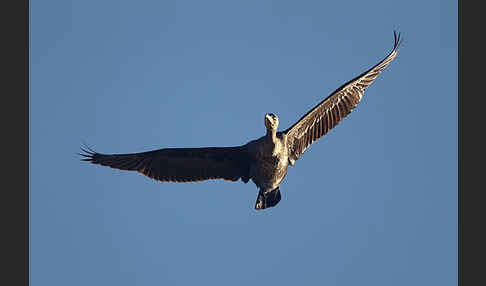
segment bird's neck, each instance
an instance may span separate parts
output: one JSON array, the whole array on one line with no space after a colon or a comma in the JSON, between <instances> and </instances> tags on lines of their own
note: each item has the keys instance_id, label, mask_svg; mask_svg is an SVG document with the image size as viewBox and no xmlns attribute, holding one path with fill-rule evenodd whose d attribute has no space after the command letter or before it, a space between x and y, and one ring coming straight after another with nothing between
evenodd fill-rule
<instances>
[{"instance_id":1,"label":"bird's neck","mask_svg":"<svg viewBox=\"0 0 486 286\"><path fill-rule=\"evenodd\" d=\"M277 139L276 135L277 131L276 129L268 128L267 129L266 137L269 138L267 139L274 143L278 140Z\"/></svg>"}]
</instances>

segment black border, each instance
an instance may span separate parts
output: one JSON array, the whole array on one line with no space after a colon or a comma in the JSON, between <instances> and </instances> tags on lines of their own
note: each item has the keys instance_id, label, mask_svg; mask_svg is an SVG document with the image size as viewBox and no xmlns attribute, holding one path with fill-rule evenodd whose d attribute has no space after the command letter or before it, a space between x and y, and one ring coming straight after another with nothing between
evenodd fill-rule
<instances>
[{"instance_id":1,"label":"black border","mask_svg":"<svg viewBox=\"0 0 486 286\"><path fill-rule=\"evenodd\" d=\"M2 239L2 258L4 265L0 281L5 285L29 285L29 265L28 261L29 251L29 226L28 222L29 214L29 175L29 161L28 157L29 149L28 106L29 76L28 68L29 52L29 0L23 1L3 1L1 10L3 20L2 47L2 97L0 119L2 125L0 141L2 145L2 163L3 169L1 175L2 182L1 187Z\"/></svg>"},{"instance_id":2,"label":"black border","mask_svg":"<svg viewBox=\"0 0 486 286\"><path fill-rule=\"evenodd\" d=\"M485 233L486 225L486 202L484 198L486 191L486 187L482 178L486 177L484 164L485 160L484 152L486 144L484 133L485 114L483 101L486 96L482 90L485 81L483 78L485 73L483 36L484 16L483 7L470 5L479 2L459 1L458 12L459 27L458 44L458 85L459 89L458 104L459 125L458 158L459 167L458 176L459 181L458 204L459 215L458 226L458 257L459 285L486 285L484 260L486 239Z\"/></svg>"}]
</instances>

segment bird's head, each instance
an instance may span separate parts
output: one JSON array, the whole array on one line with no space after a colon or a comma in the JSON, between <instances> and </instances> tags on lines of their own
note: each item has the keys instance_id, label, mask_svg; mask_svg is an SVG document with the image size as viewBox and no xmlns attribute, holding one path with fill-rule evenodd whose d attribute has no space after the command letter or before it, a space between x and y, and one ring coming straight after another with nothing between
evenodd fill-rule
<instances>
[{"instance_id":1,"label":"bird's head","mask_svg":"<svg viewBox=\"0 0 486 286\"><path fill-rule=\"evenodd\" d=\"M265 116L264 122L267 129L276 130L277 130L279 122L279 120L277 116L275 114L271 113L267 113Z\"/></svg>"}]
</instances>

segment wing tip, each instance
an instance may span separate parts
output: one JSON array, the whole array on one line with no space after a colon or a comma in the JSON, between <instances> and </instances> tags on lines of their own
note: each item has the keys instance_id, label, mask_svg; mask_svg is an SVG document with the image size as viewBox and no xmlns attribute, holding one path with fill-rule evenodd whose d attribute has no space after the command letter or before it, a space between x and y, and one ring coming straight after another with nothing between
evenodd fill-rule
<instances>
[{"instance_id":1,"label":"wing tip","mask_svg":"<svg viewBox=\"0 0 486 286\"><path fill-rule=\"evenodd\" d=\"M80 147L80 148L82 152L77 154L85 158L81 158L80 160L82 161L85 161L93 163L97 163L95 162L95 158L100 154L90 148L85 144L84 148L82 147Z\"/></svg>"},{"instance_id":2,"label":"wing tip","mask_svg":"<svg viewBox=\"0 0 486 286\"><path fill-rule=\"evenodd\" d=\"M396 31L395 29L394 32L394 49L392 50L398 50L398 49L400 46L403 40L401 37L401 33Z\"/></svg>"}]
</instances>

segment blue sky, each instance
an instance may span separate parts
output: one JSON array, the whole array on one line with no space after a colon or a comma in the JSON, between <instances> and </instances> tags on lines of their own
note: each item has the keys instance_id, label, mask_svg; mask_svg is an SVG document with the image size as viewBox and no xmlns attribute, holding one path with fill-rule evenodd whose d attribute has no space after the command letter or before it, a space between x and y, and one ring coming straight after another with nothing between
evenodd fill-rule
<instances>
[{"instance_id":1,"label":"blue sky","mask_svg":"<svg viewBox=\"0 0 486 286\"><path fill-rule=\"evenodd\" d=\"M457 1L70 1L30 1L30 285L351 285L457 285ZM169 147L238 146L265 134L263 119L266 112L278 114L282 131L339 86L377 63L393 48L393 30L401 31L404 41L398 56L368 89L355 111L304 153L281 184L282 200L277 207L258 212L253 209L258 189L251 183L216 181L180 184L155 182L139 174L79 162L78 150L84 141L101 153L129 153Z\"/></svg>"}]
</instances>

